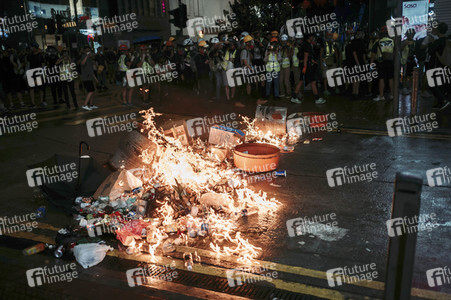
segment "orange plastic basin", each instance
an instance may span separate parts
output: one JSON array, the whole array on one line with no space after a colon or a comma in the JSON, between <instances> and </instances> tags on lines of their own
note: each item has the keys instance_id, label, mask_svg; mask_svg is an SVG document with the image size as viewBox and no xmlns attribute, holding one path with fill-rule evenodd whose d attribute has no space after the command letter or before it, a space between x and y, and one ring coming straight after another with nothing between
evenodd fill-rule
<instances>
[{"instance_id":1,"label":"orange plastic basin","mask_svg":"<svg viewBox=\"0 0 451 300\"><path fill-rule=\"evenodd\" d=\"M237 145L233 151L234 163L236 167L244 171L258 173L271 171L277 169L279 161L280 155L280 149L277 147L269 144L255 143L246 143L244 144Z\"/></svg>"}]
</instances>

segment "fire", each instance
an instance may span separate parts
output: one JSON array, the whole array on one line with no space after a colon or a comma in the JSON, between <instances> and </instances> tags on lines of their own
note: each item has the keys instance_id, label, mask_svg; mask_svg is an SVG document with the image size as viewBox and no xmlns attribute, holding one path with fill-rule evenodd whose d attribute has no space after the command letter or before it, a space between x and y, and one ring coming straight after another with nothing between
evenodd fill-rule
<instances>
[{"instance_id":1,"label":"fire","mask_svg":"<svg viewBox=\"0 0 451 300\"><path fill-rule=\"evenodd\" d=\"M265 143L273 145L277 147L283 147L286 143L287 135L280 137L274 134L270 130L266 133L262 132L255 124L257 119L250 120L250 118L245 116L241 116L243 120L242 122L246 127L245 131L246 133L246 142Z\"/></svg>"},{"instance_id":2,"label":"fire","mask_svg":"<svg viewBox=\"0 0 451 300\"><path fill-rule=\"evenodd\" d=\"M154 119L158 114L151 108L141 112L144 117L144 124L148 139L157 145L156 151L144 150L141 156L144 163L148 165L143 172L145 181L144 186L150 188L158 185L171 192L171 197L167 196L156 200L160 206L156 211L162 226L152 228L153 239L149 246L149 252L152 256L156 250L168 236L165 232L175 226L180 229L186 226L187 235L183 235L186 243L189 241L188 236L200 235L210 239L210 248L219 255L239 256L238 261L248 263L257 258L262 249L253 245L243 237L236 224L236 220L240 217L244 210L252 208L263 214L274 212L280 207L281 203L274 199L268 199L267 194L261 191L257 193L248 188L246 180L240 178L231 172L231 163L227 161L221 162L208 156L206 151L207 147L202 141L198 141L192 146L184 146L176 138L165 136L162 129L156 127ZM232 204L220 203L220 209L216 210L199 202L200 197L206 193L227 195L228 199L233 199ZM283 140L269 134L263 135L250 125L254 124L247 119L248 129L248 134L254 137L258 137L259 142L269 142L273 144L281 145ZM197 213L184 215L183 210ZM143 245L133 246L138 248Z\"/></svg>"}]
</instances>

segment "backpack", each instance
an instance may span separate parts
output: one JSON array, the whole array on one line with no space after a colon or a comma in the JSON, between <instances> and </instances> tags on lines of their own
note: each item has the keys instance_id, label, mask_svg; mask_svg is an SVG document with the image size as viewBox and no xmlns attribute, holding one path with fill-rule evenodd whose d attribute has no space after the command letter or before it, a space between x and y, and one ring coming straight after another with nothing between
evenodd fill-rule
<instances>
[{"instance_id":1,"label":"backpack","mask_svg":"<svg viewBox=\"0 0 451 300\"><path fill-rule=\"evenodd\" d=\"M436 56L441 64L444 66L451 66L451 41L448 40L444 49L441 55L440 56L437 52Z\"/></svg>"}]
</instances>

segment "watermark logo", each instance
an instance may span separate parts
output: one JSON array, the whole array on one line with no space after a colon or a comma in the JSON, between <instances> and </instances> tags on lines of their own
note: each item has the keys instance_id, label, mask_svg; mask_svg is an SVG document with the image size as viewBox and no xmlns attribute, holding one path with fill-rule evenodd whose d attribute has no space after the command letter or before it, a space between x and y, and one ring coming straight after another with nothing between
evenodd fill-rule
<instances>
[{"instance_id":1,"label":"watermark logo","mask_svg":"<svg viewBox=\"0 0 451 300\"><path fill-rule=\"evenodd\" d=\"M67 163L69 164L40 167L32 169L27 170L26 173L28 184L30 187L34 187L41 186L45 184L51 184L64 181L69 182L73 180L78 178L78 172L76 169L76 163Z\"/></svg>"},{"instance_id":2,"label":"watermark logo","mask_svg":"<svg viewBox=\"0 0 451 300\"><path fill-rule=\"evenodd\" d=\"M112 17L94 18L86 20L86 25L89 33L89 31L95 32L98 35L102 35L103 33L110 34L121 32L130 32L133 30L138 28L138 23L136 20L136 13L130 13L132 14L116 15Z\"/></svg>"},{"instance_id":3,"label":"watermark logo","mask_svg":"<svg viewBox=\"0 0 451 300\"><path fill-rule=\"evenodd\" d=\"M433 29L438 27L438 21L434 18L429 18L429 14L424 14L422 15L411 15L408 17L403 16L403 17L388 19L386 22L387 31L388 35L392 38L397 36L401 36L406 33L410 29L414 29L416 33L425 30L430 33ZM404 8L410 8L406 6L411 5L412 4L404 4Z\"/></svg>"},{"instance_id":4,"label":"watermark logo","mask_svg":"<svg viewBox=\"0 0 451 300\"><path fill-rule=\"evenodd\" d=\"M433 229L438 227L435 213L431 213L418 216L416 215L412 217L396 218L387 220L386 223L387 228L389 237L397 237L406 234L416 233L422 231L426 231L430 232Z\"/></svg>"},{"instance_id":5,"label":"watermark logo","mask_svg":"<svg viewBox=\"0 0 451 300\"><path fill-rule=\"evenodd\" d=\"M69 264L59 265L55 265L51 267L46 267L48 266L27 270L26 273L27 281L29 286L32 287L40 286L44 284L58 283L64 281L71 282L74 278L78 278L78 273L76 270L76 263L71 263Z\"/></svg>"},{"instance_id":6,"label":"watermark logo","mask_svg":"<svg viewBox=\"0 0 451 300\"><path fill-rule=\"evenodd\" d=\"M88 134L91 138L92 137L100 136L104 134L111 134L125 131L130 132L138 127L138 124L136 120L136 113L129 113L129 114L106 116L102 118L96 118L87 120L86 123Z\"/></svg>"},{"instance_id":7,"label":"watermark logo","mask_svg":"<svg viewBox=\"0 0 451 300\"><path fill-rule=\"evenodd\" d=\"M296 33L300 32L304 34L313 34L319 32L327 31L330 32L334 29L338 28L339 24L336 20L336 16L335 12L330 14L318 15L311 17L304 17L286 20L286 26L288 33L289 37L295 37Z\"/></svg>"},{"instance_id":8,"label":"watermark logo","mask_svg":"<svg viewBox=\"0 0 451 300\"><path fill-rule=\"evenodd\" d=\"M336 213L330 213L324 215L318 216L316 215L312 217L301 217L293 219L287 220L286 223L289 237L294 237L306 234L315 234L319 232L331 232L333 228L338 227L338 223L336 220Z\"/></svg>"},{"instance_id":9,"label":"watermark logo","mask_svg":"<svg viewBox=\"0 0 451 300\"><path fill-rule=\"evenodd\" d=\"M431 187L440 186L446 185L451 183L451 169L446 166L445 167L441 167L427 170L426 173L428 185Z\"/></svg>"},{"instance_id":10,"label":"watermark logo","mask_svg":"<svg viewBox=\"0 0 451 300\"><path fill-rule=\"evenodd\" d=\"M238 28L238 22L234 19L236 19L236 13L230 13L230 14L219 16L216 15L212 17L200 17L188 19L186 23L187 31L190 38L194 38L197 36L208 34L216 34L219 32L230 32L234 29Z\"/></svg>"},{"instance_id":11,"label":"watermark logo","mask_svg":"<svg viewBox=\"0 0 451 300\"><path fill-rule=\"evenodd\" d=\"M34 13L22 15L16 15L9 17L0 17L0 25L3 29L3 33L11 34L24 31L31 32L38 27L38 22Z\"/></svg>"},{"instance_id":12,"label":"watermark logo","mask_svg":"<svg viewBox=\"0 0 451 300\"><path fill-rule=\"evenodd\" d=\"M164 65L152 67L144 69L145 68L136 68L127 70L126 75L127 82L130 87L141 86L143 85L156 83L165 81L170 82L174 79L178 79L178 72L174 69L176 69L176 63L170 63Z\"/></svg>"},{"instance_id":13,"label":"watermark logo","mask_svg":"<svg viewBox=\"0 0 451 300\"><path fill-rule=\"evenodd\" d=\"M189 135L194 138L198 137L203 136L209 133L211 127L216 125L220 125L231 128L237 129L239 124L236 113L228 113L230 114L219 115L215 115L211 117L206 116L202 118L200 117L187 120L186 123Z\"/></svg>"},{"instance_id":14,"label":"watermark logo","mask_svg":"<svg viewBox=\"0 0 451 300\"><path fill-rule=\"evenodd\" d=\"M349 284L361 281L371 281L378 278L378 274L375 263L372 263L359 266L355 265L349 268L348 266L331 269L327 270L326 273L328 284L331 287L340 286L344 284Z\"/></svg>"},{"instance_id":15,"label":"watermark logo","mask_svg":"<svg viewBox=\"0 0 451 300\"><path fill-rule=\"evenodd\" d=\"M24 231L30 232L38 226L37 220L35 221L37 217L36 213L31 213L20 216L14 215L13 217L9 217L5 216L2 218L0 218L0 235L7 234L12 234L17 232Z\"/></svg>"},{"instance_id":16,"label":"watermark logo","mask_svg":"<svg viewBox=\"0 0 451 300\"><path fill-rule=\"evenodd\" d=\"M36 113L31 113L29 114L9 116L0 117L0 136L8 134L12 134L20 132L26 132L24 131L30 132L38 127L38 123L36 120Z\"/></svg>"},{"instance_id":17,"label":"watermark logo","mask_svg":"<svg viewBox=\"0 0 451 300\"><path fill-rule=\"evenodd\" d=\"M141 228L137 222L132 222L133 219L125 217L118 216L116 217L112 217L107 224L103 222L99 224L90 224L90 220L86 226L88 234L91 237L101 236L104 234L116 234L116 230L136 231L137 227Z\"/></svg>"},{"instance_id":18,"label":"watermark logo","mask_svg":"<svg viewBox=\"0 0 451 300\"><path fill-rule=\"evenodd\" d=\"M376 170L376 166L375 162L370 164L361 165L359 166L355 165L350 167L346 166L342 168L338 168L330 169L326 171L327 182L330 187L340 186L344 184L347 184L366 181L370 182L378 177L378 173Z\"/></svg>"},{"instance_id":19,"label":"watermark logo","mask_svg":"<svg viewBox=\"0 0 451 300\"><path fill-rule=\"evenodd\" d=\"M178 277L178 273L176 270L175 263L171 263L173 264L160 266L156 265L151 265L144 267L130 269L126 271L127 282L130 287L140 286L144 284L148 284L160 280L171 282Z\"/></svg>"},{"instance_id":20,"label":"watermark logo","mask_svg":"<svg viewBox=\"0 0 451 300\"><path fill-rule=\"evenodd\" d=\"M45 84L49 84L56 83L62 81L66 81L70 82L78 77L78 73L76 69L76 63L71 63L71 64L56 66L49 68L47 67L30 69L26 71L27 82L30 88L41 86Z\"/></svg>"},{"instance_id":21,"label":"watermark logo","mask_svg":"<svg viewBox=\"0 0 451 300\"><path fill-rule=\"evenodd\" d=\"M246 283L255 283L261 281L267 281L272 282L273 279L277 279L278 275L278 271L269 271L275 269L275 265L276 264L272 263L268 265L264 265L256 267L247 267L232 269L226 271L227 280L230 287L237 287L242 285Z\"/></svg>"},{"instance_id":22,"label":"watermark logo","mask_svg":"<svg viewBox=\"0 0 451 300\"><path fill-rule=\"evenodd\" d=\"M396 18L387 20L386 23L387 30L388 34L390 37L401 36L403 31L403 19L401 16L400 18Z\"/></svg>"},{"instance_id":23,"label":"watermark logo","mask_svg":"<svg viewBox=\"0 0 451 300\"><path fill-rule=\"evenodd\" d=\"M309 134L319 132L323 132L325 131L330 132L338 128L338 124L337 117L335 113L331 113L329 114L308 116L304 116L299 118L288 119L287 124L288 134L294 134L300 136L305 134Z\"/></svg>"},{"instance_id":24,"label":"watermark logo","mask_svg":"<svg viewBox=\"0 0 451 300\"><path fill-rule=\"evenodd\" d=\"M252 84L264 81L272 81L272 79L278 77L278 72L273 71L271 72L267 72L266 65L260 66L254 66L250 69L246 67L235 68L226 71L226 77L228 85L232 87L240 86L244 84Z\"/></svg>"},{"instance_id":25,"label":"watermark logo","mask_svg":"<svg viewBox=\"0 0 451 300\"><path fill-rule=\"evenodd\" d=\"M397 118L390 119L386 121L387 130L390 137L401 136L405 134L409 134L423 132L432 132L432 130L438 128L438 123L436 120L436 113L429 113L431 114L417 115L411 117Z\"/></svg>"},{"instance_id":26,"label":"watermark logo","mask_svg":"<svg viewBox=\"0 0 451 300\"><path fill-rule=\"evenodd\" d=\"M441 86L447 84L451 84L451 68L447 66L446 66L442 68L441 67L427 70L426 73L428 84L431 87Z\"/></svg>"},{"instance_id":27,"label":"watermark logo","mask_svg":"<svg viewBox=\"0 0 451 300\"><path fill-rule=\"evenodd\" d=\"M351 67L337 68L331 69L326 71L327 80L330 87L335 87L347 84L364 81L370 82L378 77L378 73L376 70L376 66L375 62L370 64L358 65Z\"/></svg>"},{"instance_id":28,"label":"watermark logo","mask_svg":"<svg viewBox=\"0 0 451 300\"><path fill-rule=\"evenodd\" d=\"M451 271L449 267L445 266L446 267L440 268L430 269L426 271L426 275L428 283L429 286L432 287L441 286L445 284L451 284Z\"/></svg>"}]
</instances>

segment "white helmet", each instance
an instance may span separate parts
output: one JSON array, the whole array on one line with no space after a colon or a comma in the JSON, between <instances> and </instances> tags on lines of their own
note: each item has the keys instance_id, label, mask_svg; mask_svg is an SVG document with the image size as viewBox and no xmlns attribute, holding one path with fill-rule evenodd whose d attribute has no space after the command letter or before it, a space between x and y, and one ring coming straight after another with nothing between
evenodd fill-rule
<instances>
[{"instance_id":1,"label":"white helmet","mask_svg":"<svg viewBox=\"0 0 451 300\"><path fill-rule=\"evenodd\" d=\"M241 34L241 38L243 38L248 35L250 34L247 32L242 32Z\"/></svg>"},{"instance_id":2,"label":"white helmet","mask_svg":"<svg viewBox=\"0 0 451 300\"><path fill-rule=\"evenodd\" d=\"M183 43L183 46L190 46L194 44L192 40L190 39L185 39Z\"/></svg>"},{"instance_id":3,"label":"white helmet","mask_svg":"<svg viewBox=\"0 0 451 300\"><path fill-rule=\"evenodd\" d=\"M302 39L303 37L303 36L302 32L297 32L295 36L296 39Z\"/></svg>"},{"instance_id":4,"label":"white helmet","mask_svg":"<svg viewBox=\"0 0 451 300\"><path fill-rule=\"evenodd\" d=\"M215 37L211 39L210 43L213 44L219 43L219 39Z\"/></svg>"},{"instance_id":5,"label":"white helmet","mask_svg":"<svg viewBox=\"0 0 451 300\"><path fill-rule=\"evenodd\" d=\"M288 36L285 34L283 34L280 39L282 40L280 41L287 41L288 40Z\"/></svg>"}]
</instances>

